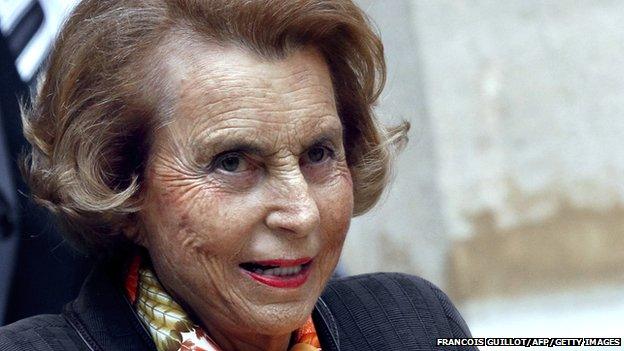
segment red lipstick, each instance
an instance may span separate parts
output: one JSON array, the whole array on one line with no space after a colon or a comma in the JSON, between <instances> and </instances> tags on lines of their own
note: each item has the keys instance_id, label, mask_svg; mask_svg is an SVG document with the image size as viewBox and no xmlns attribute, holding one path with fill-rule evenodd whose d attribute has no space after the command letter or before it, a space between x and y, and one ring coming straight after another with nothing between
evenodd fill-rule
<instances>
[{"instance_id":1,"label":"red lipstick","mask_svg":"<svg viewBox=\"0 0 624 351\"><path fill-rule=\"evenodd\" d=\"M290 260L288 259L281 259L257 261L240 264L242 271L255 280L268 286L280 288L296 288L304 284L307 280L310 273L310 266L312 262L312 258L304 258ZM299 266L299 269L294 269ZM288 271L289 267L292 270Z\"/></svg>"}]
</instances>

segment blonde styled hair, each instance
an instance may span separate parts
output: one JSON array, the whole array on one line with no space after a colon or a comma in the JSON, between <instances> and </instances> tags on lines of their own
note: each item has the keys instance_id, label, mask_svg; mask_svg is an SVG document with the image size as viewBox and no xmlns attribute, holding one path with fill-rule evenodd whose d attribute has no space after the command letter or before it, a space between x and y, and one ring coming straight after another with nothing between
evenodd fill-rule
<instances>
[{"instance_id":1,"label":"blonde styled hair","mask_svg":"<svg viewBox=\"0 0 624 351\"><path fill-rule=\"evenodd\" d=\"M348 162L354 182L354 215L362 214L374 206L387 184L393 150L405 141L409 124L405 122L397 127L386 129L377 122L372 109L383 88L386 71L382 44L363 12L349 0L84 0L75 9L60 33L32 105L23 110L24 133L32 148L23 160L22 171L36 201L56 214L68 240L84 251L103 250L124 242L123 227L141 208L137 194L141 192L143 170L149 153L154 129L161 123L157 97L152 92L161 82L158 74L150 70L150 61L168 36L181 30L200 40L239 45L262 57L282 58L298 48L309 46L316 48L323 54L332 76L339 115L344 127L344 139Z\"/></svg>"}]
</instances>

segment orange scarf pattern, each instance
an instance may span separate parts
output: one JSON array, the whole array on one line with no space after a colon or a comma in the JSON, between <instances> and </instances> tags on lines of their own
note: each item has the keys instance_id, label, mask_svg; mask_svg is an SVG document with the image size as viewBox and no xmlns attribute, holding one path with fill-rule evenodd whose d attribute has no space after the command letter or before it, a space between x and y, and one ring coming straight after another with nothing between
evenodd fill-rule
<instances>
[{"instance_id":1,"label":"orange scarf pattern","mask_svg":"<svg viewBox=\"0 0 624 351\"><path fill-rule=\"evenodd\" d=\"M148 262L143 262L142 255L136 255L130 263L125 280L125 291L137 314L150 333L158 351L222 351L201 327L192 321L183 309L164 289L153 272ZM295 344L288 351L322 351L311 316L305 324L294 333Z\"/></svg>"}]
</instances>

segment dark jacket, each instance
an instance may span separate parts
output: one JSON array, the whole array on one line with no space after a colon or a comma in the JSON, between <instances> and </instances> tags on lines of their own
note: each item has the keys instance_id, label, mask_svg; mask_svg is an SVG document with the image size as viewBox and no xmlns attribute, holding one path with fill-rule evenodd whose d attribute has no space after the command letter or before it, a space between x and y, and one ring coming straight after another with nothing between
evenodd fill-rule
<instances>
[{"instance_id":1,"label":"dark jacket","mask_svg":"<svg viewBox=\"0 0 624 351\"><path fill-rule=\"evenodd\" d=\"M436 347L436 338L466 337L471 336L465 323L444 293L430 283L418 277L396 273L376 273L331 280L315 307L313 319L324 351L342 350L459 350L459 348ZM68 350L156 350L155 345L134 312L113 272L120 270L109 265L98 265L88 277L78 298L65 306L61 315L40 315L22 320L10 325L0 328L0 351L26 350L35 351ZM476 348L463 348L463 350L476 350Z\"/></svg>"}]
</instances>

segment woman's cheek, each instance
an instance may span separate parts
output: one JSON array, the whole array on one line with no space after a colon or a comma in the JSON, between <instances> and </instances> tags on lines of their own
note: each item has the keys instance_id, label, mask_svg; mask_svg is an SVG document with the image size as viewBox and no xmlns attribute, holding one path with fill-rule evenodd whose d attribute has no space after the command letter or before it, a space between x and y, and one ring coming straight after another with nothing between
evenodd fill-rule
<instances>
[{"instance_id":1,"label":"woman's cheek","mask_svg":"<svg viewBox=\"0 0 624 351\"><path fill-rule=\"evenodd\" d=\"M323 212L326 219L324 224L329 232L332 232L334 237L339 240L343 240L349 227L353 211L353 185L350 173L347 170L335 175L331 182L325 184L330 185L323 188L323 192L319 198L323 203Z\"/></svg>"},{"instance_id":2,"label":"woman's cheek","mask_svg":"<svg viewBox=\"0 0 624 351\"><path fill-rule=\"evenodd\" d=\"M159 187L154 187L154 194L148 215L148 220L151 224L148 228L149 234L161 247L161 251L178 253L182 250L188 256L203 250L206 246L210 246L210 237L207 233L214 231L213 224L205 218L210 218L211 204L214 200L207 193L211 191L205 185L194 182L185 182L183 186L173 183L162 182ZM180 257L181 260L188 257Z\"/></svg>"},{"instance_id":3,"label":"woman's cheek","mask_svg":"<svg viewBox=\"0 0 624 351\"><path fill-rule=\"evenodd\" d=\"M350 170L345 163L341 163L336 169L336 173L334 177L336 181L333 190L337 199L335 200L337 205L341 209L348 214L349 219L352 215L353 205L353 182Z\"/></svg>"}]
</instances>

